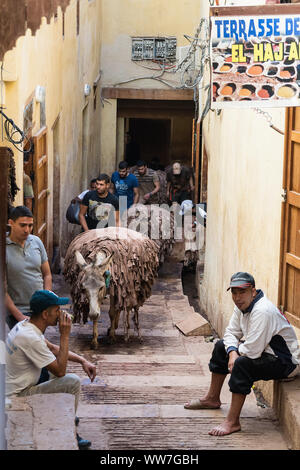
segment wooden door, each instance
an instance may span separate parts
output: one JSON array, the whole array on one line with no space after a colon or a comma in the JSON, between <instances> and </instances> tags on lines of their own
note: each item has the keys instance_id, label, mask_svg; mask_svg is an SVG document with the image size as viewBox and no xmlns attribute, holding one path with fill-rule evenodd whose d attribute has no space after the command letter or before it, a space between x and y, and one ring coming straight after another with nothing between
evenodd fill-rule
<instances>
[{"instance_id":1,"label":"wooden door","mask_svg":"<svg viewBox=\"0 0 300 470\"><path fill-rule=\"evenodd\" d=\"M285 191L282 212L281 262L280 277L279 304L290 322L295 326L300 328L300 108L287 108L286 123L285 158L283 187Z\"/></svg>"},{"instance_id":2,"label":"wooden door","mask_svg":"<svg viewBox=\"0 0 300 470\"><path fill-rule=\"evenodd\" d=\"M47 244L47 231L48 227L47 216L47 201L49 192L48 189L48 170L47 147L47 128L43 127L33 138L34 146L33 162L34 182L33 186L34 192L34 226L33 233L39 237L43 242L45 247L49 255L49 247Z\"/></svg>"}]
</instances>

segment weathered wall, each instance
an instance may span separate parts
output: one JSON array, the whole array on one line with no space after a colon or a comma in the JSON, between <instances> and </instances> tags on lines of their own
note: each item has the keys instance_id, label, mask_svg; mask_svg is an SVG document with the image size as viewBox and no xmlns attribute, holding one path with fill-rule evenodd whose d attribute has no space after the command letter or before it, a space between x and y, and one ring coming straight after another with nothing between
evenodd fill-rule
<instances>
[{"instance_id":1,"label":"weathered wall","mask_svg":"<svg viewBox=\"0 0 300 470\"><path fill-rule=\"evenodd\" d=\"M53 17L48 25L44 17L41 26L34 37L29 29L25 35L19 38L14 49L5 54L3 66L6 71L4 78L6 101L6 112L22 129L24 108L28 99L39 85L45 88L46 125L48 130L47 140L49 188L48 209L49 221L53 215L53 200L54 186L58 184L53 178L53 145L54 139L59 160L60 182L60 202L59 206L61 225L62 252L64 252L67 243L75 229L65 219L66 209L71 199L85 189L90 179L98 173L100 165L99 151L100 145L100 105L99 86L97 92L97 106L94 110L93 95L93 84L99 75L100 67L101 25L101 2L97 0L80 0L79 32L77 28L77 0L71 0L63 16L60 7L56 18ZM22 188L23 162L22 154L16 151L18 185ZM32 134L36 133L40 127L39 113L40 105L34 99L34 110L35 122ZM91 95L84 97L84 84L91 85ZM22 193L20 192L15 204L22 204ZM86 150L83 149L83 133L88 146ZM50 226L48 236L52 239L53 226ZM82 178L82 168L86 168L85 178ZM88 161L82 161L82 153L86 155ZM82 121L85 108L85 125Z\"/></svg>"},{"instance_id":2,"label":"weathered wall","mask_svg":"<svg viewBox=\"0 0 300 470\"><path fill-rule=\"evenodd\" d=\"M160 36L177 36L178 57L180 60L184 57L183 52L187 50L190 43L183 35L194 36L200 21L200 3L192 0L175 0L171 2L167 0L129 0L125 2L121 0L103 0L103 36L101 58L101 67L102 71L101 86L106 87L118 86L124 88L173 90L180 85L180 73L162 73L158 65L150 61L136 62L131 61L131 37ZM105 140L101 139L101 159L105 164L105 168L115 168L117 160L115 155L116 149L116 136L124 131L117 128L117 120L113 119L110 126L105 125ZM178 140L178 134L174 131L171 144L174 149L172 153L172 158L182 158L183 149ZM103 102L101 113L102 122L108 122L112 114L113 100ZM186 144L184 150L184 158L186 153ZM191 147L187 158L190 158ZM118 159L122 158L119 151ZM150 79L154 76L159 79ZM118 150L123 146L118 145ZM160 81L165 80L167 84ZM181 124L181 134L183 129Z\"/></svg>"},{"instance_id":3,"label":"weathered wall","mask_svg":"<svg viewBox=\"0 0 300 470\"><path fill-rule=\"evenodd\" d=\"M174 0L170 2L166 0L130 0L122 0L103 0L103 31L102 64L103 73L102 86L108 86L115 85L132 78L157 76L159 74L153 70L142 67L141 64L131 61L131 37L160 36L177 36L177 48L189 46L189 42L183 34L194 36L200 21L200 3L193 0ZM150 80L139 80L126 83L124 86L138 88L166 88L166 86L158 81ZM179 78L167 73L162 77L171 81L174 86ZM155 68L152 62L148 60L148 66L153 69Z\"/></svg>"},{"instance_id":4,"label":"weathered wall","mask_svg":"<svg viewBox=\"0 0 300 470\"><path fill-rule=\"evenodd\" d=\"M26 28L30 28L33 35L39 29L42 17L46 17L48 22L49 22L53 15L57 13L58 5L64 11L71 0L2 0L1 3L0 28L0 59L2 62L5 52L6 52L14 47L16 41L20 36L25 35Z\"/></svg>"},{"instance_id":5,"label":"weathered wall","mask_svg":"<svg viewBox=\"0 0 300 470\"><path fill-rule=\"evenodd\" d=\"M223 110L219 117L211 111L204 122L203 133L208 156L208 217L206 233L206 248L204 278L200 290L201 303L218 333L222 334L231 315L233 306L230 294L226 291L231 275L237 271L247 271L253 274L257 282L257 287L262 288L273 302L277 304L280 239L281 211L281 197L283 162L283 136L271 129L263 118L257 116L253 110L236 111ZM278 110L271 113L277 126L284 130L284 111Z\"/></svg>"},{"instance_id":6,"label":"weathered wall","mask_svg":"<svg viewBox=\"0 0 300 470\"><path fill-rule=\"evenodd\" d=\"M284 147L284 137L269 127L267 121L253 110L222 110L220 114L210 111L204 121L203 128L203 140L208 156L208 184L207 203L208 217L206 233L206 248L203 280L199 286L201 306L208 316L217 332L222 335L232 313L233 305L230 293L226 291L231 275L237 271L248 271L254 275L258 288L262 288L270 299L276 304L278 291L280 240L281 214L281 201ZM276 126L283 131L285 126L285 109L268 109ZM203 6L203 15L208 14L208 8Z\"/></svg>"}]
</instances>

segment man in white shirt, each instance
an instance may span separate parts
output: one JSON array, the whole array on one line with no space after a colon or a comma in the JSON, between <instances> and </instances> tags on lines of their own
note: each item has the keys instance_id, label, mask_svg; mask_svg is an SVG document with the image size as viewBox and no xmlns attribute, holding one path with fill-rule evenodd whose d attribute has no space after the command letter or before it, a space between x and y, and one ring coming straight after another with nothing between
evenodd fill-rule
<instances>
[{"instance_id":1,"label":"man in white shirt","mask_svg":"<svg viewBox=\"0 0 300 470\"><path fill-rule=\"evenodd\" d=\"M6 396L26 396L44 393L72 393L75 397L75 413L77 409L80 392L80 378L75 374L66 374L67 360L80 363L92 382L96 375L96 367L83 357L69 351L69 336L71 328L71 318L67 313L60 310L60 306L68 303L69 299L58 297L54 292L46 290L39 290L34 293L30 299L31 317L16 324L9 333L6 342ZM60 346L55 345L46 340L44 336L45 331L48 326L55 326L59 324L60 338ZM39 379L43 368L47 369L52 375L50 379L40 383ZM78 448L85 448L91 445L90 441L84 440L77 433Z\"/></svg>"},{"instance_id":2,"label":"man in white shirt","mask_svg":"<svg viewBox=\"0 0 300 470\"><path fill-rule=\"evenodd\" d=\"M228 290L231 289L232 297L235 307L229 324L225 332L223 340L219 340L215 345L209 365L212 374L210 388L207 394L203 398L192 400L184 405L186 409L217 409L221 407L220 394L226 375L230 373L229 387L232 394L231 406L224 422L210 431L210 435L221 436L240 431L241 427L239 418L246 396L251 392L251 388L254 382L260 380L277 380L291 378L299 372L300 352L297 337L293 328L283 314L265 296L261 290L256 290L254 278L251 274L243 272L233 274Z\"/></svg>"},{"instance_id":3,"label":"man in white shirt","mask_svg":"<svg viewBox=\"0 0 300 470\"><path fill-rule=\"evenodd\" d=\"M90 191L96 190L96 186L97 178L95 178L90 181L90 188L86 190L85 190L78 195L75 199L76 200L79 202L81 202L86 194Z\"/></svg>"}]
</instances>

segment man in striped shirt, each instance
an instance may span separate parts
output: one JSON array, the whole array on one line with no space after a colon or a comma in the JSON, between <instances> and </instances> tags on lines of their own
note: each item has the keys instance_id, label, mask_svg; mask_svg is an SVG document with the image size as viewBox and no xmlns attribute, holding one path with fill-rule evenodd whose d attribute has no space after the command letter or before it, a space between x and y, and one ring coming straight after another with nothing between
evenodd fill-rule
<instances>
[{"instance_id":1,"label":"man in striped shirt","mask_svg":"<svg viewBox=\"0 0 300 470\"><path fill-rule=\"evenodd\" d=\"M138 180L139 186L139 198L138 203L143 204L151 204L158 203L158 193L160 189L160 184L158 175L155 171L147 167L147 165L144 161L140 160L137 163L137 169L134 174Z\"/></svg>"}]
</instances>

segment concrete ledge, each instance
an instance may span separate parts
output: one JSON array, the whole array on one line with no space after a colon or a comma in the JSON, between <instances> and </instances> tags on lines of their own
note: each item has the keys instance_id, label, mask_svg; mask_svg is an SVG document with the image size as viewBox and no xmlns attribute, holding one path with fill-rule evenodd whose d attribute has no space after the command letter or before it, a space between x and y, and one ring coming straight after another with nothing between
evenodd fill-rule
<instances>
[{"instance_id":1,"label":"concrete ledge","mask_svg":"<svg viewBox=\"0 0 300 470\"><path fill-rule=\"evenodd\" d=\"M278 418L283 430L285 437L286 438L290 449L295 450L300 450L300 376L298 375L292 382L286 382L274 381L274 396L273 405Z\"/></svg>"},{"instance_id":2,"label":"concrete ledge","mask_svg":"<svg viewBox=\"0 0 300 470\"><path fill-rule=\"evenodd\" d=\"M12 397L10 407L6 410L7 418L7 423L5 432L6 436L8 450L78 450L74 420L75 418L75 398L72 394L59 393L57 394L42 394L25 397Z\"/></svg>"}]
</instances>

